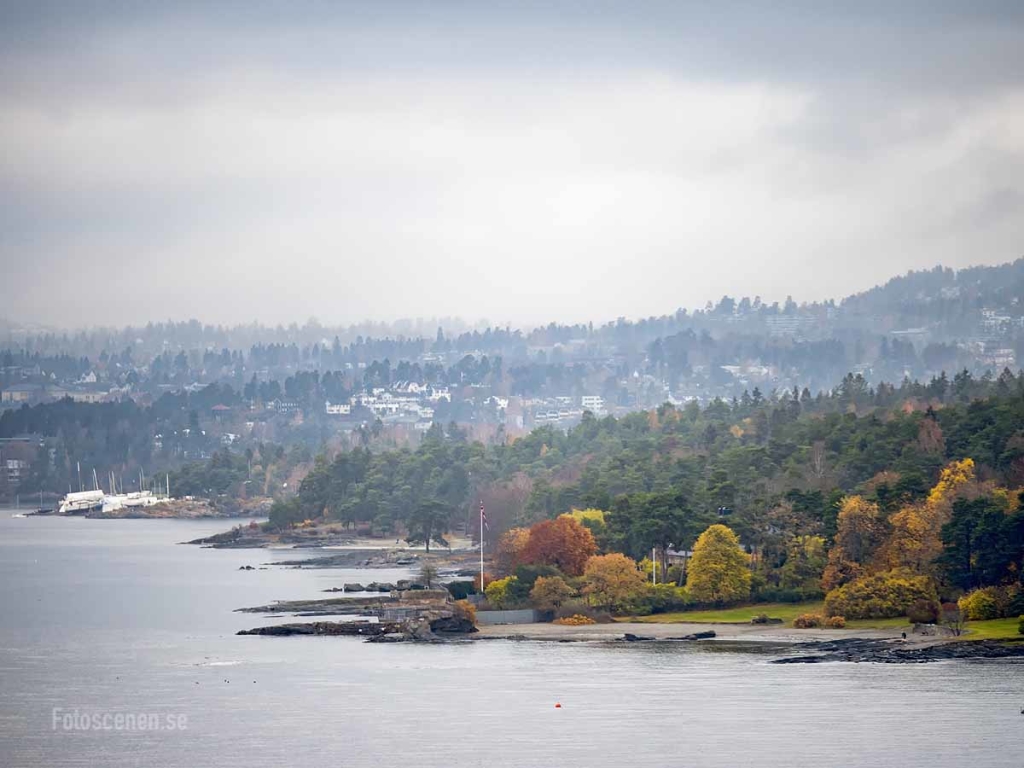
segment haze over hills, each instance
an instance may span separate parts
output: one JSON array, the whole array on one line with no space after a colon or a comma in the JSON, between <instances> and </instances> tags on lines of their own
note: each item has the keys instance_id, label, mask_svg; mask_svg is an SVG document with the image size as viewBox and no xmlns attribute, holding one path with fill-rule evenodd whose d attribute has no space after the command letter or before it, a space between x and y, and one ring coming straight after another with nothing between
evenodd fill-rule
<instances>
[{"instance_id":1,"label":"haze over hills","mask_svg":"<svg viewBox=\"0 0 1024 768\"><path fill-rule=\"evenodd\" d=\"M166 349L243 348L260 343L331 344L335 338L345 344L362 339L433 340L439 327L448 336L505 332L526 340L541 339L553 333L561 340L607 335L624 326L633 328L639 337L648 341L669 331L690 327L738 325L756 331L758 320L763 328L786 325L769 319L780 315L816 319L801 330L799 336L821 338L861 327L863 321L880 332L897 331L924 324L935 338L950 333L969 333L978 312L988 310L1019 317L1024 293L1024 259L1000 265L969 267L957 270L938 266L929 270L911 271L861 293L850 295L839 300L764 302L758 297L726 297L697 308L680 308L674 314L631 319L601 320L584 324L553 323L515 328L510 325L492 326L485 320L468 320L459 316L372 321L340 326L325 325L314 319L269 327L258 322L232 326L206 324L194 319L183 322L154 320L144 326L113 328L83 326L66 328L19 324L16 319L0 317L0 337L8 348L72 354L96 354L133 345L145 352L162 352Z\"/></svg>"},{"instance_id":2,"label":"haze over hills","mask_svg":"<svg viewBox=\"0 0 1024 768\"><path fill-rule=\"evenodd\" d=\"M89 427L95 407L114 406L133 427L122 436L132 455L148 470L209 456L221 446L282 443L313 451L324 445L358 445L369 438L384 445L417 445L434 424L453 424L485 442L523 435L539 425L570 429L589 411L601 417L688 403L777 401L782 396L805 399L841 387L883 392L883 384L918 381L940 393L956 375L988 383L1024 358L1024 259L1000 266L913 272L839 302L765 304L757 297L723 297L701 309L631 321L622 319L597 325L548 325L526 330L469 326L458 320L414 321L331 328L313 322L278 328L205 326L196 321L114 330L26 333L9 330L0 357L0 439L33 433L50 440ZM99 466L111 465L110 448L99 445L70 452L92 456Z\"/></svg>"}]
</instances>

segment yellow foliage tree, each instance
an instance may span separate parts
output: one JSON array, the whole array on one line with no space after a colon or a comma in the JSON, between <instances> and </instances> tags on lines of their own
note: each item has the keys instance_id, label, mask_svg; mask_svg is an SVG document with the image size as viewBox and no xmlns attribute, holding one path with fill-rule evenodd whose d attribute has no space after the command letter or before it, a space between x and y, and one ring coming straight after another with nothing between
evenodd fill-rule
<instances>
[{"instance_id":1,"label":"yellow foliage tree","mask_svg":"<svg viewBox=\"0 0 1024 768\"><path fill-rule=\"evenodd\" d=\"M717 523L705 530L696 541L687 571L687 587L694 600L707 603L729 603L738 602L749 598L752 576L749 567L749 557L743 550L735 533L726 526Z\"/></svg>"},{"instance_id":2,"label":"yellow foliage tree","mask_svg":"<svg viewBox=\"0 0 1024 768\"><path fill-rule=\"evenodd\" d=\"M970 457L959 461L953 461L942 470L939 481L930 492L927 502L929 506L951 505L957 493L961 488L974 480L975 476L975 463Z\"/></svg>"},{"instance_id":3,"label":"yellow foliage tree","mask_svg":"<svg viewBox=\"0 0 1024 768\"><path fill-rule=\"evenodd\" d=\"M936 516L933 509L926 504L906 507L890 517L891 531L880 558L888 569L906 568L919 573L930 572L932 563L942 550L942 544L940 536L941 525L937 525Z\"/></svg>"},{"instance_id":4,"label":"yellow foliage tree","mask_svg":"<svg viewBox=\"0 0 1024 768\"><path fill-rule=\"evenodd\" d=\"M958 461L951 462L942 471L938 482L931 490L925 503L904 508L890 518L891 531L877 558L879 567L885 569L909 569L914 572L931 575L935 572L934 561L942 553L941 529L949 520L952 504L975 480L975 465L971 457Z\"/></svg>"},{"instance_id":5,"label":"yellow foliage tree","mask_svg":"<svg viewBox=\"0 0 1024 768\"><path fill-rule=\"evenodd\" d=\"M882 540L883 530L878 506L860 496L854 495L844 498L838 514L836 535L822 579L822 588L827 591L854 580L864 573L869 562Z\"/></svg>"},{"instance_id":6,"label":"yellow foliage tree","mask_svg":"<svg viewBox=\"0 0 1024 768\"><path fill-rule=\"evenodd\" d=\"M488 602L495 608L500 610L509 607L511 598L510 593L510 588L513 583L517 581L515 576L508 577L489 582L485 590L485 595Z\"/></svg>"},{"instance_id":7,"label":"yellow foliage tree","mask_svg":"<svg viewBox=\"0 0 1024 768\"><path fill-rule=\"evenodd\" d=\"M582 593L588 597L595 605L612 611L623 609L633 600L641 594L646 584L646 580L637 568L636 561L620 553L611 553L589 558L584 569Z\"/></svg>"},{"instance_id":8,"label":"yellow foliage tree","mask_svg":"<svg viewBox=\"0 0 1024 768\"><path fill-rule=\"evenodd\" d=\"M606 524L604 511L594 508L587 508L585 509L573 509L571 512L563 514L563 516L572 518L585 527L589 529L595 536L604 531Z\"/></svg>"}]
</instances>

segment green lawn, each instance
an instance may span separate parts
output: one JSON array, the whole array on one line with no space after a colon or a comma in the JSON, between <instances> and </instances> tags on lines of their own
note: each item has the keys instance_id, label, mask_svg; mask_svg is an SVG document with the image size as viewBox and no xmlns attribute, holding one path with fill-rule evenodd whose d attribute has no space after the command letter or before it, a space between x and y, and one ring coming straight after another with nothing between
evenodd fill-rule
<instances>
[{"instance_id":1,"label":"green lawn","mask_svg":"<svg viewBox=\"0 0 1024 768\"><path fill-rule=\"evenodd\" d=\"M967 622L967 631L961 639L970 640L1001 639L1024 639L1024 635L1018 633L1018 618L1009 618Z\"/></svg>"},{"instance_id":2,"label":"green lawn","mask_svg":"<svg viewBox=\"0 0 1024 768\"><path fill-rule=\"evenodd\" d=\"M847 620L846 624L846 628L851 629L877 629L892 628L904 630L909 632L912 626L906 617L896 617L892 618L860 619Z\"/></svg>"},{"instance_id":3,"label":"green lawn","mask_svg":"<svg viewBox=\"0 0 1024 768\"><path fill-rule=\"evenodd\" d=\"M780 618L788 625L798 616L804 613L822 613L824 603L817 601L797 604L781 603L768 603L713 610L701 610L656 614L647 616L623 619L623 621L634 621L652 623L736 623L749 624L752 618L762 613L766 614L771 618Z\"/></svg>"},{"instance_id":4,"label":"green lawn","mask_svg":"<svg viewBox=\"0 0 1024 768\"><path fill-rule=\"evenodd\" d=\"M729 623L748 624L754 616L765 612L769 617L782 619L788 627L797 616L806 613L822 613L824 604L819 601L798 604L778 603L768 603L713 610L699 610L658 614L639 617L620 618L619 621L632 621L650 623ZM962 640L1005 639L1024 639L1018 632L1018 618L1008 618L983 621L968 622L968 632L962 636ZM847 620L847 629L893 629L910 631L911 626L905 616L896 618Z\"/></svg>"}]
</instances>

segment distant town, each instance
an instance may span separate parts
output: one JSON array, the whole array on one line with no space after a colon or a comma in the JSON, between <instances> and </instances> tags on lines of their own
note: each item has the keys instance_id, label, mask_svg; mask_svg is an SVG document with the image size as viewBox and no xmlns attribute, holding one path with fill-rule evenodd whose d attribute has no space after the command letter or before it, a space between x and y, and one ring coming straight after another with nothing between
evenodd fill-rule
<instances>
[{"instance_id":1,"label":"distant town","mask_svg":"<svg viewBox=\"0 0 1024 768\"><path fill-rule=\"evenodd\" d=\"M323 448L344 449L358 446L415 447L434 424L457 428L468 438L490 444L520 437L541 426L569 430L588 413L600 418L671 405L707 404L717 399L742 405L786 397L805 400L831 391L847 378L864 389L886 382L942 380L963 372L980 379L1016 369L1024 355L1024 260L997 267L915 272L844 300L805 304L725 297L700 309L633 321L621 319L601 325L549 325L529 330L469 326L455 319L329 328L312 321L302 326L223 328L188 322L152 323L139 329L58 331L0 322L0 497L67 489L72 466L83 463L101 475L169 471L227 449L238 453L268 445L287 446L296 466ZM100 419L115 419L97 431Z\"/></svg>"}]
</instances>

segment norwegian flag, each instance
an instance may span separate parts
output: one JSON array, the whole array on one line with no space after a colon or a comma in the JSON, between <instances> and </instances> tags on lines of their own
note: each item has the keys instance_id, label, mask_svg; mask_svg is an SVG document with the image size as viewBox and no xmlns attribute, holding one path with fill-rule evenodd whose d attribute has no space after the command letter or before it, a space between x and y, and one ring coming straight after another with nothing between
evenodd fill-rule
<instances>
[{"instance_id":1,"label":"norwegian flag","mask_svg":"<svg viewBox=\"0 0 1024 768\"><path fill-rule=\"evenodd\" d=\"M489 529L484 505L482 501L480 503L480 517L482 525L485 530Z\"/></svg>"}]
</instances>

